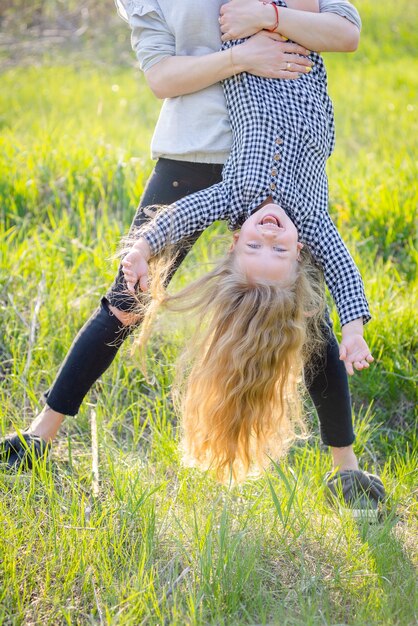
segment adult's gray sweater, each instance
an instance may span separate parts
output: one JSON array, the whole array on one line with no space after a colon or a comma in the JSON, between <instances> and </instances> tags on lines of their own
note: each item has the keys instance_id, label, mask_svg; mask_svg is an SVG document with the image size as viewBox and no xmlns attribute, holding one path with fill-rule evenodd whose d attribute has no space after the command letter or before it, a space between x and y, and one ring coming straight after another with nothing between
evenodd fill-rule
<instances>
[{"instance_id":1,"label":"adult's gray sweater","mask_svg":"<svg viewBox=\"0 0 418 626\"><path fill-rule=\"evenodd\" d=\"M115 0L119 13L130 25L132 46L136 53L141 69L145 72L167 56L200 56L218 51L222 45L218 19L220 7L226 0L124 0ZM166 157L171 159L205 163L224 163L229 155L232 140L228 114L221 84L217 83L198 92L164 100L151 143L152 158ZM355 7L346 0L320 0L320 11L335 13L350 20L360 28L362 23Z\"/></svg>"}]
</instances>

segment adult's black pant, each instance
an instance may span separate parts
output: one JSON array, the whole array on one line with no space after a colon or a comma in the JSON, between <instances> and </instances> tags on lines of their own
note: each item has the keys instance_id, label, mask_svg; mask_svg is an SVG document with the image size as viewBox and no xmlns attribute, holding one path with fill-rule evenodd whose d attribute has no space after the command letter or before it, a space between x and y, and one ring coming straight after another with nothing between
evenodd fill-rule
<instances>
[{"instance_id":1,"label":"adult's black pant","mask_svg":"<svg viewBox=\"0 0 418 626\"><path fill-rule=\"evenodd\" d=\"M109 303L120 310L129 311L136 305L126 288L120 267L115 281L102 300L99 307L78 333L51 387L46 393L47 403L53 409L66 415L75 415L88 391L94 383L110 365L123 342L133 329L123 326L109 310ZM308 390L318 413L322 440L327 445L341 447L350 445L354 439L348 379L343 362L339 360L338 344L329 321L324 321L325 347L322 355L316 355L315 368L308 367L310 373L306 377ZM146 186L132 226L136 228L151 218L142 210L149 205L170 204L185 196L213 185L221 180L222 165L183 162L160 158ZM182 244L172 276L181 263L201 233L197 233Z\"/></svg>"}]
</instances>

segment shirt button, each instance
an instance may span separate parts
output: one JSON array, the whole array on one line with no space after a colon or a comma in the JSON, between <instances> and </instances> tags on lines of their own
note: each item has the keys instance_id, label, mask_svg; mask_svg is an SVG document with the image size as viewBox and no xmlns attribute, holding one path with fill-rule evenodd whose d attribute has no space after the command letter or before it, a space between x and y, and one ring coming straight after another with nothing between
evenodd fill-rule
<instances>
[{"instance_id":1,"label":"shirt button","mask_svg":"<svg viewBox=\"0 0 418 626\"><path fill-rule=\"evenodd\" d=\"M278 146L279 145L283 144L283 139L279 138L276 138L275 142Z\"/></svg>"},{"instance_id":2,"label":"shirt button","mask_svg":"<svg viewBox=\"0 0 418 626\"><path fill-rule=\"evenodd\" d=\"M281 157L279 154L275 154L274 156L274 160L276 161L279 161Z\"/></svg>"},{"instance_id":3,"label":"shirt button","mask_svg":"<svg viewBox=\"0 0 418 626\"><path fill-rule=\"evenodd\" d=\"M270 184L270 188L273 192L276 188L276 185L273 183Z\"/></svg>"},{"instance_id":4,"label":"shirt button","mask_svg":"<svg viewBox=\"0 0 418 626\"><path fill-rule=\"evenodd\" d=\"M271 172L271 174L273 177L277 176L278 172L279 171L275 168L273 168Z\"/></svg>"}]
</instances>

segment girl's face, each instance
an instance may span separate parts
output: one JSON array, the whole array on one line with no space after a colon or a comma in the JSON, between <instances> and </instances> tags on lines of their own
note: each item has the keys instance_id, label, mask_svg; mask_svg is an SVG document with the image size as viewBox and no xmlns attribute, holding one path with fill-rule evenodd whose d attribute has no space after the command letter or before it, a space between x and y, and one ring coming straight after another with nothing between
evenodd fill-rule
<instances>
[{"instance_id":1,"label":"girl's face","mask_svg":"<svg viewBox=\"0 0 418 626\"><path fill-rule=\"evenodd\" d=\"M275 282L281 282L285 283L293 281L300 250L303 246L298 240L298 233L296 227L281 207L275 204L271 203L263 206L247 219L242 226L240 231L234 234L234 240L231 248L239 267L251 281L265 280Z\"/></svg>"}]
</instances>

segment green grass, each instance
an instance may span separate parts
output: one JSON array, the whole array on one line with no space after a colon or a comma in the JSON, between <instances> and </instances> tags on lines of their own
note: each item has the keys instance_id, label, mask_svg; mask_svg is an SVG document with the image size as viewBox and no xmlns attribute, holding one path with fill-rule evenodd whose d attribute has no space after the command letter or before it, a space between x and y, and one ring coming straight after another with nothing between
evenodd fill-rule
<instances>
[{"instance_id":1,"label":"green grass","mask_svg":"<svg viewBox=\"0 0 418 626\"><path fill-rule=\"evenodd\" d=\"M349 515L333 511L326 502L322 481L331 459L320 444L314 415L310 440L293 448L288 458L263 478L230 491L217 485L207 475L181 467L177 446L177 430L170 397L172 365L185 330L169 318L154 341L151 384L144 380L127 346L92 391L76 419L67 421L54 448L50 465L37 467L32 475L0 476L0 624L196 624L359 625L413 626L418 616L416 601L417 528L416 365L417 292L416 209L417 63L413 56L415 4L360 1L364 27L361 49L354 55L328 55L329 83L336 110L337 148L329 163L331 211L364 276L374 318L366 330L377 364L351 381L358 451L364 468L379 471L389 491L388 516L377 528L356 524ZM35 67L15 66L2 72L0 96L0 319L3 337L0 346L0 432L25 428L42 404L41 395L50 383L75 334L112 279L117 265L111 259L119 236L127 230L151 167L148 147L159 108L136 69L126 65L88 61L80 50L70 61L58 50ZM177 286L204 270L198 267L221 247L212 237L226 231L216 224L199 242L174 281ZM92 496L90 418L93 405L97 416L100 460L100 493ZM30 341L31 325L36 331L35 342Z\"/></svg>"}]
</instances>

